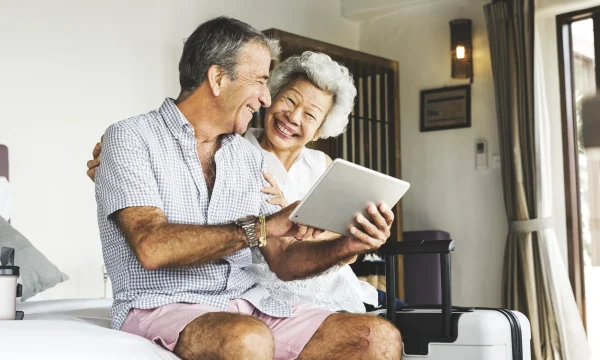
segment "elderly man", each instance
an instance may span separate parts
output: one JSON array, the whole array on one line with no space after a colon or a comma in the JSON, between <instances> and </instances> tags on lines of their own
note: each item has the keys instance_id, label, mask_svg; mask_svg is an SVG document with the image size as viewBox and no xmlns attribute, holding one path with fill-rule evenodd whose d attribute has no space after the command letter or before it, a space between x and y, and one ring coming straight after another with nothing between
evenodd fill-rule
<instances>
[{"instance_id":1,"label":"elderly man","mask_svg":"<svg viewBox=\"0 0 600 360\"><path fill-rule=\"evenodd\" d=\"M166 99L158 110L122 121L109 127L104 136L101 162L96 175L96 192L99 222L105 262L113 284L114 300L112 315L114 328L143 336L187 359L401 359L401 342L398 330L384 319L375 316L341 313L300 305L291 306L272 298L246 269L251 262L251 247L259 246L271 269L282 279L295 279L317 274L351 256L376 249L386 241L394 214L383 206L376 210L371 221L361 218L365 233L353 228L356 237L319 242L296 241L291 235L307 235L287 218L297 203L281 210L267 202L260 188L266 185L263 179L264 161L259 151L241 137L253 115L261 106L268 107L271 100L267 85L270 61L279 53L278 44L245 23L222 16L200 25L186 41L179 66L181 90L178 100Z\"/></svg>"}]
</instances>

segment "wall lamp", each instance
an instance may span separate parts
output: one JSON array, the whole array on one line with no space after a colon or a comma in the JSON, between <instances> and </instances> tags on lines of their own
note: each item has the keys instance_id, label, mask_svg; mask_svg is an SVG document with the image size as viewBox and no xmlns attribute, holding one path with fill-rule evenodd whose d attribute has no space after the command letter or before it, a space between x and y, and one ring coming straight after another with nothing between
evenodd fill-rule
<instances>
[{"instance_id":1,"label":"wall lamp","mask_svg":"<svg viewBox=\"0 0 600 360\"><path fill-rule=\"evenodd\" d=\"M470 79L472 84L473 78L473 57L472 34L472 21L469 19L456 19L451 21L450 22L451 44L452 66L452 78L463 79Z\"/></svg>"}]
</instances>

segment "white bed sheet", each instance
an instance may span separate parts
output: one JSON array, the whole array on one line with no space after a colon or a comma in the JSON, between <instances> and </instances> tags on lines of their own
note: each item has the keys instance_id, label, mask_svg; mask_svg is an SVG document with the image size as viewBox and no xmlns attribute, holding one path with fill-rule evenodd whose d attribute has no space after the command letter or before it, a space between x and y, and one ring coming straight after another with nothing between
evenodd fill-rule
<instances>
[{"instance_id":1,"label":"white bed sheet","mask_svg":"<svg viewBox=\"0 0 600 360\"><path fill-rule=\"evenodd\" d=\"M113 359L118 360L125 359L174 360L179 358L170 352L163 349L142 337L111 329L110 324L110 313L111 299L82 299L80 300L61 300L39 301L18 303L18 310L25 311L25 319L20 321L0 321L0 358L15 359Z\"/></svg>"}]
</instances>

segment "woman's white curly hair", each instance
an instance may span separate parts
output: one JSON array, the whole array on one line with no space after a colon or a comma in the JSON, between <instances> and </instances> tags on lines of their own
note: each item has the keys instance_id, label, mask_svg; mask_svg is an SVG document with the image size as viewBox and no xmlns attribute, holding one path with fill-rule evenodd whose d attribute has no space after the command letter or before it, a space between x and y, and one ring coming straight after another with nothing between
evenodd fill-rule
<instances>
[{"instance_id":1,"label":"woman's white curly hair","mask_svg":"<svg viewBox=\"0 0 600 360\"><path fill-rule=\"evenodd\" d=\"M269 83L269 89L273 98L292 81L303 76L307 78L317 87L333 95L333 105L325 118L318 138L326 138L338 136L344 132L349 121L348 116L352 111L357 93L352 76L347 68L334 61L326 54L307 51L302 54L290 57L278 64L271 73Z\"/></svg>"}]
</instances>

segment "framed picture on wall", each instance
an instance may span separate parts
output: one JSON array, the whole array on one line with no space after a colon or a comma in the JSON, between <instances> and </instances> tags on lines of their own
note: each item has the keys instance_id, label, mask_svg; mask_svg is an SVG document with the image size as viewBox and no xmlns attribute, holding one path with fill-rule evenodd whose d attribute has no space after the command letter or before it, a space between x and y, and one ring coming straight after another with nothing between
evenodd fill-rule
<instances>
[{"instance_id":1,"label":"framed picture on wall","mask_svg":"<svg viewBox=\"0 0 600 360\"><path fill-rule=\"evenodd\" d=\"M462 128L466 128L471 126L471 98L470 85L462 85L460 86L448 87L426 90L421 91L420 102L420 128L421 132Z\"/></svg>"}]
</instances>

